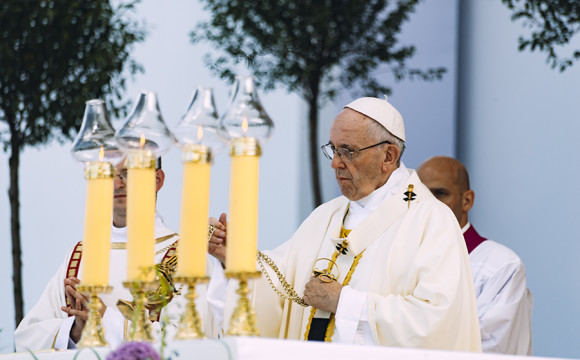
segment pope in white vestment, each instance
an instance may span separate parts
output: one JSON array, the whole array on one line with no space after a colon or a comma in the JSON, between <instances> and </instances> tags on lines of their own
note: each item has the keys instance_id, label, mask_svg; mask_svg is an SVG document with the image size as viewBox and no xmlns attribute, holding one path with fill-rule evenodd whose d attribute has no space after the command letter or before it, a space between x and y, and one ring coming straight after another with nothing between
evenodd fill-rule
<instances>
[{"instance_id":1,"label":"pope in white vestment","mask_svg":"<svg viewBox=\"0 0 580 360\"><path fill-rule=\"evenodd\" d=\"M68 277L67 271L73 252L71 248L55 275L50 280L40 298L32 310L28 312L14 333L16 351L51 349L64 349L76 347L69 336L75 318L62 311L61 307L66 305L64 279ZM127 337L128 323L116 306L119 299L131 301L132 297L128 289L123 286L122 282L126 280L127 260L127 227L119 228L112 226L109 285L113 287L113 292L99 295L106 307L102 321L105 334L105 339L112 348L116 347ZM168 228L162 218L156 213L155 224L155 236L157 240L155 246L155 262L159 264L169 250L176 247L178 238L177 234ZM199 296L196 301L202 322L205 327L206 335L215 337L211 312L206 310L206 285L197 285L196 290ZM184 302L181 296L176 296L162 312L162 317L166 316L173 321L168 325L172 330L183 309ZM82 272L79 272L77 277L82 280ZM211 271L211 265L208 261L208 271ZM154 328L160 328L156 321Z\"/></svg>"},{"instance_id":2,"label":"pope in white vestment","mask_svg":"<svg viewBox=\"0 0 580 360\"><path fill-rule=\"evenodd\" d=\"M387 101L373 98L362 98L348 105L336 118L331 129L330 142L323 149L332 162L343 195L320 206L305 220L290 240L273 250L264 252L259 263L265 276L255 281L251 296L261 336L305 340L314 339L351 344L365 344L468 351L481 351L477 310L467 254L460 229L451 211L435 198L421 182L415 172L406 168L399 160L403 148L404 130L401 116ZM285 281L309 307L305 307L281 284ZM229 296L224 320L229 320L235 299ZM383 126L382 136L374 136L373 121ZM335 299L326 302L325 298L333 299L332 289L339 289L338 302L334 308ZM217 248L221 246L220 231L211 240ZM272 281L276 291L271 288L268 278ZM225 231L225 227L213 222L219 227ZM323 331L316 337L312 333Z\"/></svg>"},{"instance_id":3,"label":"pope in white vestment","mask_svg":"<svg viewBox=\"0 0 580 360\"><path fill-rule=\"evenodd\" d=\"M352 219L354 225L348 237L347 253L338 257L339 282L343 282L347 274L352 275L349 284L342 289L335 319L336 328L332 340L337 342L440 349L469 350L476 351L480 350L477 312L467 257L460 231L449 209L435 199L419 180L414 171L409 171L401 164L398 183L380 189L361 202L350 202L344 197L337 198L317 208L303 223L291 239L275 250L266 253L276 264L294 289L301 292L312 275L312 267L317 258L330 258L340 240L339 233L346 213L346 228ZM292 339L304 339L311 320L311 307L304 308L275 294L263 277L253 293L254 306L262 336ZM414 185L415 199L409 204L404 199L409 184ZM365 214L364 201L368 200L367 206L377 208ZM269 268L270 277L276 280L276 275ZM353 265L354 259L359 256L358 264Z\"/></svg>"}]
</instances>

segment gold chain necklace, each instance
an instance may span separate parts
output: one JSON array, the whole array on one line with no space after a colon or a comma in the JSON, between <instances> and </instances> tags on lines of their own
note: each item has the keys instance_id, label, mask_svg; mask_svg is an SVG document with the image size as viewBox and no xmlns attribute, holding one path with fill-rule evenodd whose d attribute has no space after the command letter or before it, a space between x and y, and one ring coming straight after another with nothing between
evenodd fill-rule
<instances>
[{"instance_id":1,"label":"gold chain necklace","mask_svg":"<svg viewBox=\"0 0 580 360\"><path fill-rule=\"evenodd\" d=\"M262 252L258 251L257 257L258 263L260 267L263 274L264 274L273 290L280 296L283 298L294 302L301 306L306 307L308 306L287 281L284 276L279 270L274 261ZM284 293L277 288L274 284L271 278L264 265L264 262L275 272L279 280L282 285Z\"/></svg>"}]
</instances>

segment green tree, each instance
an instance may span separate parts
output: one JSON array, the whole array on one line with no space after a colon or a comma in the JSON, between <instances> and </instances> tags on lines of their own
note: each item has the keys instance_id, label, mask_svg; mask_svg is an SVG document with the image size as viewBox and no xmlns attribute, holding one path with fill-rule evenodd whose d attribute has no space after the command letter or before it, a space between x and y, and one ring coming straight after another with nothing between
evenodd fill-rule
<instances>
[{"instance_id":1,"label":"green tree","mask_svg":"<svg viewBox=\"0 0 580 360\"><path fill-rule=\"evenodd\" d=\"M55 139L61 142L71 139L80 127L86 100L107 97L110 109L116 114L125 111L126 104L121 102L121 96L125 88L125 80L121 73L127 68L132 75L141 68L128 56L132 45L144 39L145 33L141 25L128 17L136 1L122 3L114 8L108 0L5 0L0 3L0 139L5 152L10 151L9 161L10 175L8 195L10 200L15 316L16 325L23 318L23 310L19 190L19 176L20 154L26 146L37 146Z\"/></svg>"},{"instance_id":2,"label":"green tree","mask_svg":"<svg viewBox=\"0 0 580 360\"><path fill-rule=\"evenodd\" d=\"M290 92L296 92L308 103L309 153L311 168L314 205L318 206L322 202L320 185L318 155L318 108L325 101L331 99L342 89L360 89L367 94L374 96L390 93L390 88L383 85L386 79L379 79L374 70L381 66L389 66L398 81L408 76L431 80L440 78L446 69L440 68L423 70L406 68L405 63L414 53L415 47L398 45L397 38L402 25L413 11L419 0L365 0L264 0L260 1L220 0L201 0L206 10L210 11L211 17L208 21L199 23L191 34L193 43L207 40L224 53L216 57L208 55L205 62L221 77L233 80L234 70L240 63L246 65L266 90L282 85Z\"/></svg>"},{"instance_id":3,"label":"green tree","mask_svg":"<svg viewBox=\"0 0 580 360\"><path fill-rule=\"evenodd\" d=\"M580 29L580 2L576 0L501 0L512 12L512 21L522 21L524 25L532 30L528 37L520 36L518 41L520 51L528 49L532 52L538 50L547 54L547 62L553 68L558 68L561 72L573 65L574 62L580 59L580 50L575 50L569 55L562 55L565 46Z\"/></svg>"}]
</instances>

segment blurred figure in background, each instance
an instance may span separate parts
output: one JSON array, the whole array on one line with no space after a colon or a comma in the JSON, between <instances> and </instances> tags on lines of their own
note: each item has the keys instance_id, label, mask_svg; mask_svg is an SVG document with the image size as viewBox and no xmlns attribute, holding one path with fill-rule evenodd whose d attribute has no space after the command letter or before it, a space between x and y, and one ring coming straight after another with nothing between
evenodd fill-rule
<instances>
[{"instance_id":1,"label":"blurred figure in background","mask_svg":"<svg viewBox=\"0 0 580 360\"><path fill-rule=\"evenodd\" d=\"M524 266L518 255L506 246L480 236L468 220L468 214L474 203L474 191L470 189L468 173L464 165L455 159L449 157L437 156L426 161L418 167L417 171L421 180L439 200L446 204L454 213L462 229L469 254L478 307L483 351L503 354L532 355L532 335L531 322L533 303L532 293L526 288L526 274Z\"/></svg>"}]
</instances>

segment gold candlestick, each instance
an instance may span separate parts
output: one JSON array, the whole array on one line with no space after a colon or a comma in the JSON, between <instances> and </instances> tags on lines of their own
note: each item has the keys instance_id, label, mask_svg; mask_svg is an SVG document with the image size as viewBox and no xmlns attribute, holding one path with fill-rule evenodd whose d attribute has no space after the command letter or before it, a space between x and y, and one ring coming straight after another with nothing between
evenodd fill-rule
<instances>
[{"instance_id":1,"label":"gold candlestick","mask_svg":"<svg viewBox=\"0 0 580 360\"><path fill-rule=\"evenodd\" d=\"M228 223L228 243L226 249L226 277L239 279L239 286L237 292L239 296L238 302L231 319L228 335L235 335L258 336L259 332L256 325L256 317L248 298L248 279L260 277L260 272L256 271L258 203L259 158L262 152L261 147L272 133L273 123L263 108L259 100L253 78L248 76L237 76L228 109L220 121L231 139L231 172L229 213L230 219Z\"/></svg>"},{"instance_id":2,"label":"gold candlestick","mask_svg":"<svg viewBox=\"0 0 580 360\"><path fill-rule=\"evenodd\" d=\"M156 179L156 160L169 150L175 139L166 126L161 114L156 93L149 91L141 91L135 103L122 128L118 130L115 136L116 142L120 149L127 157L127 217L127 281L153 281L155 274L153 270L155 264L154 259ZM144 273L143 268L149 270Z\"/></svg>"},{"instance_id":3,"label":"gold candlestick","mask_svg":"<svg viewBox=\"0 0 580 360\"><path fill-rule=\"evenodd\" d=\"M227 335L234 336L259 336L259 331L256 325L257 322L255 313L250 303L248 296L249 292L248 283L248 279L257 278L262 274L258 271L242 272L226 272L226 278L235 278L239 280L239 285L237 291L239 297L237 305L232 315Z\"/></svg>"},{"instance_id":4,"label":"gold candlestick","mask_svg":"<svg viewBox=\"0 0 580 360\"><path fill-rule=\"evenodd\" d=\"M186 308L181 317L177 333L175 339L182 340L201 339L205 338L202 328L202 324L196 308L195 300L198 296L195 292L195 287L197 283L206 283L209 281L209 277L184 276L179 276L175 277L175 282L186 284L188 287L188 293L184 296L187 300Z\"/></svg>"},{"instance_id":5,"label":"gold candlestick","mask_svg":"<svg viewBox=\"0 0 580 360\"><path fill-rule=\"evenodd\" d=\"M154 339L151 333L151 325L147 314L147 310L145 306L145 301L147 292L153 291L157 288L158 284L156 281L123 281L123 286L129 290L133 296L135 305L134 314L129 332L128 341L144 341L153 342Z\"/></svg>"},{"instance_id":6,"label":"gold candlestick","mask_svg":"<svg viewBox=\"0 0 580 360\"><path fill-rule=\"evenodd\" d=\"M101 286L81 285L76 289L82 293L89 293L90 295L88 306L89 312L88 319L82 332L80 341L77 345L78 348L97 347L107 346L108 344L104 338L104 330L102 327L101 315L99 310L100 304L100 300L98 296L99 293L109 293L113 290L111 286Z\"/></svg>"}]
</instances>

